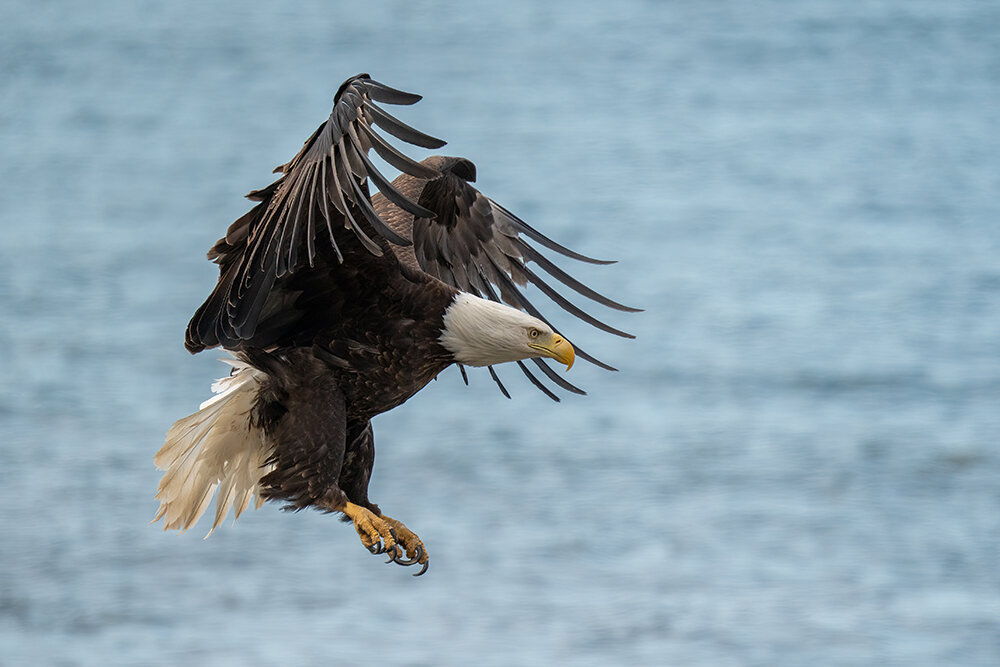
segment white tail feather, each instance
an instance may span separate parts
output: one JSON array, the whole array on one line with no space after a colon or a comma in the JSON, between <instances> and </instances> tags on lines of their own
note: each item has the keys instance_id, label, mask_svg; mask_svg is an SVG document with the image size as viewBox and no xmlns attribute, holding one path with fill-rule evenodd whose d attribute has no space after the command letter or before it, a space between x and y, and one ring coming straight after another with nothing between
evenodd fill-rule
<instances>
[{"instance_id":1,"label":"white tail feather","mask_svg":"<svg viewBox=\"0 0 1000 667\"><path fill-rule=\"evenodd\" d=\"M198 412L177 421L167 433L166 442L153 459L157 468L166 471L161 479L156 497L161 503L154 521L164 519L164 529L186 531L205 513L217 489L215 521L206 538L218 527L232 508L237 519L256 495L255 508L263 504L258 481L274 467L265 465L270 449L261 430L250 425L250 416L261 382L267 377L265 373L239 360L223 359L235 369L231 375L218 380L211 386L216 395L202 403Z\"/></svg>"}]
</instances>

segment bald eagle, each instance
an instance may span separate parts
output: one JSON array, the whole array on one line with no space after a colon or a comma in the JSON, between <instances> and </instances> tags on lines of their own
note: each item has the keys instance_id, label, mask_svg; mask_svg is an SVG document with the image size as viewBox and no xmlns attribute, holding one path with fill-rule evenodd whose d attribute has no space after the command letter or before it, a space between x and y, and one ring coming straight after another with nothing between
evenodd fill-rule
<instances>
[{"instance_id":1,"label":"bald eagle","mask_svg":"<svg viewBox=\"0 0 1000 667\"><path fill-rule=\"evenodd\" d=\"M570 367L578 356L609 370L614 369L569 344L525 297L521 287L530 283L564 309L595 326L619 336L631 336L596 319L566 299L528 266L531 262L570 289L613 309L635 311L586 287L552 263L529 242L582 262L609 263L578 254L545 236L473 187L477 168L465 158L434 156L416 163L375 132L375 127L407 143L434 150L445 144L386 113L377 103L410 105L421 97L385 86L362 74L347 80L335 94L333 111L290 161L274 170L282 174L274 183L247 196L258 204L233 223L207 255L220 269L219 282L188 324L184 346L192 353L220 346L231 353L231 374L213 384L214 396L171 428L154 462L164 473L156 495L165 529L188 530L217 498L213 531L232 509L237 518L252 502L279 501L289 509L315 508L340 514L354 525L364 546L400 565L428 565L428 551L417 535L369 500L367 491L374 459L373 417L405 402L450 365L487 367L503 393L510 396L491 366L514 361L537 388L557 401L559 397L523 362L530 359L541 374L566 391L584 393L557 374L543 360L550 359ZM390 183L369 158L371 150L402 174ZM369 181L380 191L370 197Z\"/></svg>"}]
</instances>

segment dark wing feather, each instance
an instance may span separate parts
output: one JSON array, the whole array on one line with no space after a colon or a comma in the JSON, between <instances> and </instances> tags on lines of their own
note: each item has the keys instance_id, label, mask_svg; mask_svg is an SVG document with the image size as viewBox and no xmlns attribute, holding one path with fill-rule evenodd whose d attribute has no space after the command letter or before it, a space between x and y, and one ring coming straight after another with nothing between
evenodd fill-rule
<instances>
[{"instance_id":1,"label":"dark wing feather","mask_svg":"<svg viewBox=\"0 0 1000 667\"><path fill-rule=\"evenodd\" d=\"M366 154L372 147L393 166L413 177L427 178L437 176L436 170L409 159L377 135L372 125L377 125L393 136L419 146L437 148L445 143L404 124L377 106L375 102L410 105L421 97L391 88L360 74L344 83L338 90L330 116L307 140L300 151L287 163L274 170L282 174L274 183L247 196L260 203L230 226L227 235L209 251L209 258L220 264L220 280L214 292L193 317L187 331L186 346L192 353L218 344L232 348L253 337L275 284L306 265L313 266L319 252L328 252L343 262L342 245L358 243L374 256L382 256L385 239L396 244L410 244L409 235L397 234L372 207L367 184L370 179L400 209L425 219L435 214L404 195L381 174Z\"/></svg>"},{"instance_id":2,"label":"dark wing feather","mask_svg":"<svg viewBox=\"0 0 1000 667\"><path fill-rule=\"evenodd\" d=\"M441 174L430 179L409 172L393 181L396 195L413 200L436 215L431 217L404 211L389 198L380 194L373 197L374 210L395 232L412 240L413 247L393 247L401 262L417 267L459 289L522 309L545 321L545 317L524 295L522 288L530 283L563 309L597 328L624 337L632 336L597 319L569 300L553 287L541 272L573 291L606 307L627 312L639 311L602 295L569 275L534 247L531 242L569 258L593 264L608 264L613 262L591 258L573 251L550 239L474 188L469 182L476 180L475 166L466 159L434 156L424 160L421 164ZM585 393L556 374L542 359L534 359L535 363L545 376L562 388L575 393ZM531 382L552 398L558 400L522 362L518 365ZM577 355L605 369L616 370L576 347ZM490 373L502 390L507 393L495 373ZM527 267L533 261L540 271Z\"/></svg>"}]
</instances>

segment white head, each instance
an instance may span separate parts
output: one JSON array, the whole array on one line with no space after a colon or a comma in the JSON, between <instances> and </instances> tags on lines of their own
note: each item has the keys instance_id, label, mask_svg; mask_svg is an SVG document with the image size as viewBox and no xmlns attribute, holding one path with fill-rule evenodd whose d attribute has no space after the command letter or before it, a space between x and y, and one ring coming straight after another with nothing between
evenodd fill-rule
<instances>
[{"instance_id":1,"label":"white head","mask_svg":"<svg viewBox=\"0 0 1000 667\"><path fill-rule=\"evenodd\" d=\"M508 306L480 298L461 291L455 298L444 314L444 328L439 340L444 347L451 352L457 362L471 366L484 366L536 357L552 358L571 367L575 356L571 345L541 320Z\"/></svg>"}]
</instances>

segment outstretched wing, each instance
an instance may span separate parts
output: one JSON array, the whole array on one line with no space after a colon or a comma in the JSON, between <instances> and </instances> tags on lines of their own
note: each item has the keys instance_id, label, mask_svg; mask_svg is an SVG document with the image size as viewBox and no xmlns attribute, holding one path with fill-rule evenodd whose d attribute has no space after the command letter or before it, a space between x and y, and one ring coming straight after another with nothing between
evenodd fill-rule
<instances>
[{"instance_id":1,"label":"outstretched wing","mask_svg":"<svg viewBox=\"0 0 1000 667\"><path fill-rule=\"evenodd\" d=\"M445 143L411 128L382 110L376 103L410 105L422 98L378 83L363 73L345 82L337 92L331 114L289 162L275 169L283 175L266 188L251 192L247 197L260 203L231 225L226 235L209 251L208 257L220 264L220 281L209 298L196 313L188 326L185 345L191 353L219 345L232 348L253 337L274 282L308 264L312 266L319 252L329 249L343 262L342 243L359 243L373 255L382 256L385 244L377 241L379 236L394 243L408 245L410 240L396 233L381 220L371 204L368 187L369 178L387 201L412 215L433 217L435 213L406 198L377 170L367 155L372 148L383 160L412 178L435 178L438 172L401 154L374 131L373 125L408 143L427 148L438 148ZM337 230L343 228L351 231L345 235Z\"/></svg>"},{"instance_id":2,"label":"outstretched wing","mask_svg":"<svg viewBox=\"0 0 1000 667\"><path fill-rule=\"evenodd\" d=\"M634 336L600 321L569 300L550 284L551 279L599 304L619 311L638 312L593 290L566 273L539 251L531 242L567 257L592 264L609 264L614 262L594 259L575 252L555 242L470 185L476 178L475 165L467 159L433 156L420 163L440 174L430 179L403 173L393 183L397 190L435 215L427 216L401 208L388 198L377 194L373 198L374 208L395 233L412 241L412 246L392 248L402 261L422 270L459 289L522 309L544 321L545 317L525 295L521 288L531 283L556 304L580 319L608 333L629 338ZM560 387L575 393L585 393L559 376L542 359L532 359L541 372ZM517 363L533 384L555 400L559 400L528 368L524 362ZM577 356L608 370L617 370L590 355L574 344ZM509 395L491 367L491 374L504 394ZM541 272L530 267L532 262Z\"/></svg>"}]
</instances>

